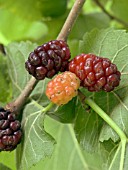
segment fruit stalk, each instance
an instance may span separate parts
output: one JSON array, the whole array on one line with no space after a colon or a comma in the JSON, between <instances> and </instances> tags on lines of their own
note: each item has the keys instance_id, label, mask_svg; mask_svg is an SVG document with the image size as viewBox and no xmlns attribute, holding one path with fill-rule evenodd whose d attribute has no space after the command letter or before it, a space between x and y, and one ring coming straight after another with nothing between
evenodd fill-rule
<instances>
[{"instance_id":1,"label":"fruit stalk","mask_svg":"<svg viewBox=\"0 0 128 170\"><path fill-rule=\"evenodd\" d=\"M64 25L61 30L57 38L57 40L62 40L66 41L71 30L71 29L73 26L81 10L81 9L85 2L85 0L76 0L71 10L71 11L68 16L66 21L65 21ZM5 108L6 108L11 111L15 112L15 114L19 114L21 112L19 112L22 107L24 104L26 100L29 96L35 87L38 82L35 78L32 77L29 81L26 86L22 92L15 101L8 104L7 104Z\"/></svg>"}]
</instances>

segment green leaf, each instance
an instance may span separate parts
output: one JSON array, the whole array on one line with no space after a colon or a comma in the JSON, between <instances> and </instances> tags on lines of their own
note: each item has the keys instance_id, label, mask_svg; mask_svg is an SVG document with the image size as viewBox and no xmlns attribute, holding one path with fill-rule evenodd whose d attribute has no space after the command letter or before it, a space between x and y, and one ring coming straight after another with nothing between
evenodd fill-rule
<instances>
[{"instance_id":1,"label":"green leaf","mask_svg":"<svg viewBox=\"0 0 128 170\"><path fill-rule=\"evenodd\" d=\"M96 152L93 152L93 154L88 152L89 151L83 150L82 151L84 155L85 159L87 162L89 166L89 170L94 170L92 169L97 170L105 170L103 167L104 163L103 165L103 161L100 153Z\"/></svg>"},{"instance_id":2,"label":"green leaf","mask_svg":"<svg viewBox=\"0 0 128 170\"><path fill-rule=\"evenodd\" d=\"M50 133L53 137L54 136L57 142L56 146L55 147L54 152L51 158L45 159L44 161L40 161L35 167L31 168L31 170L37 170L41 169L46 170L52 169L51 170L57 169L56 170L79 170L77 169L86 170L103 170L102 167L102 161L101 156L99 153L95 153L91 154L84 150L84 152L80 147L80 146L77 141L74 133L73 126L70 124L63 124L56 121L47 116L45 117L44 124L45 128L49 134Z\"/></svg>"},{"instance_id":3,"label":"green leaf","mask_svg":"<svg viewBox=\"0 0 128 170\"><path fill-rule=\"evenodd\" d=\"M109 93L103 92L96 93L86 92L86 90L84 90L87 95L89 96L93 94L93 98L98 105L108 114L110 115L110 116L124 132L128 135L128 109L127 105L128 101L127 93L128 89L128 83L127 85L128 79L128 74L127 76L128 68L127 66L128 64L127 56L128 52L128 35L125 30L121 30L105 29L107 30L103 30L97 31L99 30L94 30L91 32L84 35L83 41L80 42L80 53L94 53L95 55L102 56L108 58L114 63L118 66L117 67L121 73L122 74L121 79L120 86L118 87L113 91ZM101 131L100 137L100 141L109 140L107 139L112 138L116 142L119 138L115 132L111 129L111 127L106 124L105 123Z\"/></svg>"},{"instance_id":4,"label":"green leaf","mask_svg":"<svg viewBox=\"0 0 128 170\"><path fill-rule=\"evenodd\" d=\"M52 169L53 170L79 170L77 169L84 170L96 170L100 169L97 167L93 167L93 165L88 165L79 145L76 139L72 124L64 124L57 122L54 120L48 117L46 117L44 124L45 127L48 132L53 136L54 136L57 142L54 152L51 158L52 159L47 160L44 165L44 170ZM95 160L97 159L96 157ZM85 152L84 154L86 154Z\"/></svg>"},{"instance_id":5,"label":"green leaf","mask_svg":"<svg viewBox=\"0 0 128 170\"><path fill-rule=\"evenodd\" d=\"M30 39L31 40L37 40L41 38L41 37L46 35L47 33L47 29L46 25L42 22L38 21L27 21L26 19L22 19L21 17L14 14L6 10L0 9L0 16L3 16L1 17L0 26L0 42L6 45L10 42L12 41L26 40Z\"/></svg>"},{"instance_id":6,"label":"green leaf","mask_svg":"<svg viewBox=\"0 0 128 170\"><path fill-rule=\"evenodd\" d=\"M126 21L127 23L128 19L128 1L126 0L113 0L112 6L111 9L114 14L114 15L118 17L124 21Z\"/></svg>"},{"instance_id":7,"label":"green leaf","mask_svg":"<svg viewBox=\"0 0 128 170\"><path fill-rule=\"evenodd\" d=\"M18 15L22 17L24 19L34 20L41 19L42 15L45 16L56 16L64 14L65 11L67 6L67 0L54 0L54 2L50 0L27 0L29 1L23 0L9 0L3 1L5 0L0 0L0 6L5 9L7 9L16 15Z\"/></svg>"},{"instance_id":8,"label":"green leaf","mask_svg":"<svg viewBox=\"0 0 128 170\"><path fill-rule=\"evenodd\" d=\"M19 14L17 15L21 16L26 19L26 18L29 19L36 19L41 17L41 11L39 9L40 7L39 0L38 1L32 0L33 1L29 1L21 0L23 1L17 0L9 0L3 1L5 0L0 0L0 6L5 9L7 9L15 14ZM32 12L29 12L30 11Z\"/></svg>"},{"instance_id":9,"label":"green leaf","mask_svg":"<svg viewBox=\"0 0 128 170\"><path fill-rule=\"evenodd\" d=\"M71 58L73 58L79 54L79 43L78 39L74 39L70 40L69 38L68 43L70 50L71 54Z\"/></svg>"},{"instance_id":10,"label":"green leaf","mask_svg":"<svg viewBox=\"0 0 128 170\"><path fill-rule=\"evenodd\" d=\"M109 167L110 170L119 169L120 165L121 158L120 160L121 152L121 146L120 144L116 150L114 150L114 152L115 152L111 161ZM111 159L111 154L113 154L113 151L112 152L109 156L110 156Z\"/></svg>"},{"instance_id":11,"label":"green leaf","mask_svg":"<svg viewBox=\"0 0 128 170\"><path fill-rule=\"evenodd\" d=\"M66 11L67 5L67 0L53 0L55 1L47 0L42 0L42 7L41 11L43 15L43 16L48 17L55 17L63 15Z\"/></svg>"},{"instance_id":12,"label":"green leaf","mask_svg":"<svg viewBox=\"0 0 128 170\"><path fill-rule=\"evenodd\" d=\"M15 154L14 156L15 152L14 151L12 152L0 152L0 170L16 170L15 163Z\"/></svg>"},{"instance_id":13,"label":"green leaf","mask_svg":"<svg viewBox=\"0 0 128 170\"><path fill-rule=\"evenodd\" d=\"M62 16L57 18L53 18L50 20L44 20L44 22L47 26L48 32L47 36L44 37L43 41L46 42L53 39L53 40L57 38L55 37L57 37L59 32L60 32L61 29L68 14L67 12L66 14ZM52 26L55 25L55 27Z\"/></svg>"},{"instance_id":14,"label":"green leaf","mask_svg":"<svg viewBox=\"0 0 128 170\"><path fill-rule=\"evenodd\" d=\"M34 50L37 46L37 44L33 43L26 41L28 42L13 43L9 44L6 48L7 58L8 56L7 62L8 66L8 70L11 81L13 85L12 87L13 89L12 94L14 99L20 94L26 85L28 81L29 81L31 77L28 73L25 68L25 62L28 58L29 53ZM40 81L32 93L32 95L39 95L35 98L38 99L41 97L45 89L46 82L48 81L47 79L43 81Z\"/></svg>"},{"instance_id":15,"label":"green leaf","mask_svg":"<svg viewBox=\"0 0 128 170\"><path fill-rule=\"evenodd\" d=\"M33 44L30 42L22 42L20 43L13 43L9 44L6 48L6 51L8 59L7 58L8 69L9 75L11 79L11 81L13 85L13 93L14 99L20 94L23 89L30 78L29 74L28 73L25 68L25 62L27 59L29 54L37 45L38 44Z\"/></svg>"},{"instance_id":16,"label":"green leaf","mask_svg":"<svg viewBox=\"0 0 128 170\"><path fill-rule=\"evenodd\" d=\"M79 15L79 16L72 30L70 35L69 36L70 39L77 39L75 38L81 39L83 37L84 33L93 29L96 28L100 29L109 27L110 21L109 17L103 13L102 12L98 12L96 13L86 14L82 15L84 14Z\"/></svg>"},{"instance_id":17,"label":"green leaf","mask_svg":"<svg viewBox=\"0 0 128 170\"><path fill-rule=\"evenodd\" d=\"M102 142L99 143L99 148L98 148L101 155L101 158L103 162L102 163L103 170L108 170L111 163L112 162L114 162L114 156L118 148L119 144L115 143L110 139L110 140ZM116 159L116 156L115 157Z\"/></svg>"},{"instance_id":18,"label":"green leaf","mask_svg":"<svg viewBox=\"0 0 128 170\"><path fill-rule=\"evenodd\" d=\"M98 151L98 147L97 147L99 143L99 137L101 129L103 123L101 118L91 109L87 107L87 109L78 99L77 103L75 113L76 111L76 117L74 127L76 134L78 140L83 149L89 151L87 152L91 152Z\"/></svg>"},{"instance_id":19,"label":"green leaf","mask_svg":"<svg viewBox=\"0 0 128 170\"><path fill-rule=\"evenodd\" d=\"M17 152L17 169L20 170L27 170L33 166L35 166L40 160L44 160L46 157L51 156L53 149L55 141L54 140L45 130L43 126L44 115L41 111L38 105L39 104L35 102L31 102L31 103L27 105L23 113L22 123L24 135L24 138L22 142L18 147Z\"/></svg>"},{"instance_id":20,"label":"green leaf","mask_svg":"<svg viewBox=\"0 0 128 170\"><path fill-rule=\"evenodd\" d=\"M66 104L58 107L56 107L55 111L50 112L49 115L50 116L59 121L65 123L72 123L74 122L75 114L76 99L77 98L74 98Z\"/></svg>"},{"instance_id":21,"label":"green leaf","mask_svg":"<svg viewBox=\"0 0 128 170\"><path fill-rule=\"evenodd\" d=\"M127 160L128 152L128 145L126 145L124 156L124 158L121 157L122 147L121 142L117 143L119 144L113 142L110 140L108 141L103 141L105 142L101 143L100 147L100 151L102 156L103 161L105 162L102 164L106 166L102 169L105 170L120 170L120 164L122 160L124 161L123 168L123 170L127 170L128 168Z\"/></svg>"}]
</instances>

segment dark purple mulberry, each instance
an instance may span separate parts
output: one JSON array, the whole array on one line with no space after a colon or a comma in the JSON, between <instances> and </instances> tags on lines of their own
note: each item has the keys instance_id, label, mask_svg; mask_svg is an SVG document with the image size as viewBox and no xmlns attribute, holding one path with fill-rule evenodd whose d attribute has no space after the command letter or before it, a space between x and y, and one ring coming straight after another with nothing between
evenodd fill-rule
<instances>
[{"instance_id":1,"label":"dark purple mulberry","mask_svg":"<svg viewBox=\"0 0 128 170\"><path fill-rule=\"evenodd\" d=\"M25 66L28 72L32 75L38 80L43 80L45 77L50 78L51 78L60 71L61 72L65 72L63 71L67 70L70 57L70 51L68 46L65 41L59 40L51 40L53 41L49 41L49 42L37 47L34 51L30 53L28 59L25 64Z\"/></svg>"},{"instance_id":2,"label":"dark purple mulberry","mask_svg":"<svg viewBox=\"0 0 128 170\"><path fill-rule=\"evenodd\" d=\"M0 151L11 151L15 149L20 142L21 140L22 135L21 126L20 122L17 119L16 121L16 117L15 114L10 112L9 110L5 110L4 108L0 108Z\"/></svg>"}]
</instances>

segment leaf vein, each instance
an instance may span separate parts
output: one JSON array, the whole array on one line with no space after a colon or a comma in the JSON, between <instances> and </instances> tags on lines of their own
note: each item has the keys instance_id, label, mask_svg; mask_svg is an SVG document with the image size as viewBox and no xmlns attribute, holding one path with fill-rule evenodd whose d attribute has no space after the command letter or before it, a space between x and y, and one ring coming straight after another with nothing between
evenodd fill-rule
<instances>
[{"instance_id":1,"label":"leaf vein","mask_svg":"<svg viewBox=\"0 0 128 170\"><path fill-rule=\"evenodd\" d=\"M99 55L100 56L101 55L101 51L103 44L103 43L105 40L107 36L111 31L111 30L107 32L101 41L99 48L98 56Z\"/></svg>"},{"instance_id":2,"label":"leaf vein","mask_svg":"<svg viewBox=\"0 0 128 170\"><path fill-rule=\"evenodd\" d=\"M128 107L124 104L117 94L114 92L112 92L114 95L122 105L128 112Z\"/></svg>"},{"instance_id":3,"label":"leaf vein","mask_svg":"<svg viewBox=\"0 0 128 170\"><path fill-rule=\"evenodd\" d=\"M128 47L128 45L125 45L125 46L118 50L115 54L112 60L112 62L114 62L118 54L123 50Z\"/></svg>"}]
</instances>

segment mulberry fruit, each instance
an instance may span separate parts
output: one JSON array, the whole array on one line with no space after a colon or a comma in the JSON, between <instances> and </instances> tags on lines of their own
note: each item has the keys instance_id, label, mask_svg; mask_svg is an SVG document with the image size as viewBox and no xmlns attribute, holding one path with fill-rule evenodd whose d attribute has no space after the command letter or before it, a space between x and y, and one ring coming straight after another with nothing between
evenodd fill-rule
<instances>
[{"instance_id":1,"label":"mulberry fruit","mask_svg":"<svg viewBox=\"0 0 128 170\"><path fill-rule=\"evenodd\" d=\"M96 92L103 90L107 92L109 92L113 90L114 88L118 86L120 82L120 78L121 74L117 69L116 65L112 63L111 62L109 59L105 58L99 57L93 54L82 54L77 56L72 60L70 61L69 66L69 71L75 73L77 77L81 80L81 86L86 87L89 91L93 92L97 91Z\"/></svg>"},{"instance_id":2,"label":"mulberry fruit","mask_svg":"<svg viewBox=\"0 0 128 170\"><path fill-rule=\"evenodd\" d=\"M49 42L37 47L34 51L30 53L28 59L25 63L25 66L28 72L32 75L38 80L43 80L45 77L50 78L51 78L60 71L61 72L63 72L67 70L70 57L70 51L68 46L65 41L59 40L51 40L53 41L49 41Z\"/></svg>"},{"instance_id":3,"label":"mulberry fruit","mask_svg":"<svg viewBox=\"0 0 128 170\"><path fill-rule=\"evenodd\" d=\"M80 81L76 76L75 74L68 71L65 72L58 75L52 80L47 84L46 92L46 96L54 103L58 105L62 105L68 103L72 98L76 96L78 92L77 91L80 85Z\"/></svg>"},{"instance_id":4,"label":"mulberry fruit","mask_svg":"<svg viewBox=\"0 0 128 170\"><path fill-rule=\"evenodd\" d=\"M9 111L10 110L5 110L4 108L0 108L0 151L11 151L15 149L20 142L21 140L22 134L21 129L21 125L19 121L15 119L17 118L16 117L15 114Z\"/></svg>"}]
</instances>

